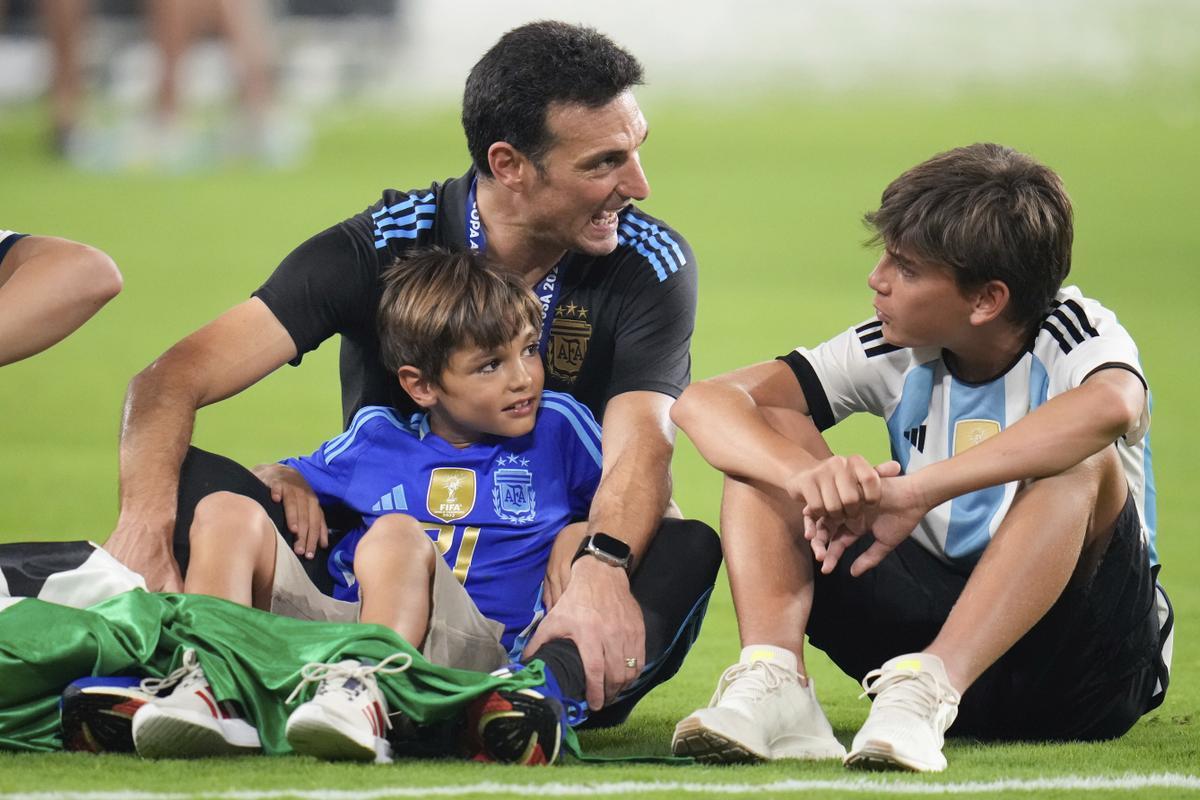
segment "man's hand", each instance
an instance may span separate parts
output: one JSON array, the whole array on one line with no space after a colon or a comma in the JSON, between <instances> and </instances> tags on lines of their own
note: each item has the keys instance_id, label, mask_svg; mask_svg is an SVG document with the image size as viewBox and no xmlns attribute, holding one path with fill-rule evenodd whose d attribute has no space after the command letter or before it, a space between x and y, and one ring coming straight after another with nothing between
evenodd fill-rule
<instances>
[{"instance_id":1,"label":"man's hand","mask_svg":"<svg viewBox=\"0 0 1200 800\"><path fill-rule=\"evenodd\" d=\"M286 523L290 532L297 537L292 549L297 555L312 560L315 556L317 547L328 548L328 529L325 518L316 494L296 469L276 463L255 466L251 471L271 490L272 500L283 505Z\"/></svg>"},{"instance_id":2,"label":"man's hand","mask_svg":"<svg viewBox=\"0 0 1200 800\"><path fill-rule=\"evenodd\" d=\"M623 569L606 564L593 557L585 556L574 563L566 589L538 627L523 656L531 658L546 641L568 639L575 643L579 651L587 679L586 701L591 709L598 709L612 701L622 689L636 678L644 665L645 651L645 627L641 609L630 593L628 576Z\"/></svg>"},{"instance_id":3,"label":"man's hand","mask_svg":"<svg viewBox=\"0 0 1200 800\"><path fill-rule=\"evenodd\" d=\"M183 578L172 552L172 523L156 526L132 523L119 518L117 526L102 547L127 567L143 576L149 592L183 592Z\"/></svg>"}]
</instances>

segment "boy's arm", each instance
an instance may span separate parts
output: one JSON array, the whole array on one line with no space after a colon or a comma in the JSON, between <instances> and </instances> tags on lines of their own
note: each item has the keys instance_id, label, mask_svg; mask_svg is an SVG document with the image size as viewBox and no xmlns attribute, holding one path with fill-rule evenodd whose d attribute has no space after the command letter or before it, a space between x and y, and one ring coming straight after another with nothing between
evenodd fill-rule
<instances>
[{"instance_id":1,"label":"boy's arm","mask_svg":"<svg viewBox=\"0 0 1200 800\"><path fill-rule=\"evenodd\" d=\"M1146 389L1138 375L1119 366L1097 370L1079 386L1058 395L999 434L962 453L909 475L884 480L879 514L870 527L877 540L851 565L852 575L859 575L877 564L909 535L925 514L938 505L969 492L1014 481L1036 479L1058 474L1075 466L1138 427L1145 409ZM839 556L856 537L845 530L831 540L821 570L831 572Z\"/></svg>"},{"instance_id":2,"label":"boy's arm","mask_svg":"<svg viewBox=\"0 0 1200 800\"><path fill-rule=\"evenodd\" d=\"M763 482L786 491L794 498L804 501L812 517L827 517L832 523L860 517L866 505L879 501L879 475L862 456L832 456L811 417L805 395L790 366L779 359L746 367L689 386L670 411L673 421L685 432L708 463L727 474ZM775 409L770 423L763 412L766 408Z\"/></svg>"}]
</instances>

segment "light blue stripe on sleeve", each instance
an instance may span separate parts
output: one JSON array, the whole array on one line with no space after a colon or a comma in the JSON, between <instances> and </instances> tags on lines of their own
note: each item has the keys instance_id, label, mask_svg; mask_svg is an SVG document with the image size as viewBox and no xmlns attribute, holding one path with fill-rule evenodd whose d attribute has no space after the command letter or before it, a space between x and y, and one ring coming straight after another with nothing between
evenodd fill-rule
<instances>
[{"instance_id":1,"label":"light blue stripe on sleeve","mask_svg":"<svg viewBox=\"0 0 1200 800\"><path fill-rule=\"evenodd\" d=\"M590 427L577 411L559 399L544 397L542 405L544 410L556 412L565 418L574 430L582 444L598 466L602 466L602 460L598 430L594 428L594 422Z\"/></svg>"},{"instance_id":2,"label":"light blue stripe on sleeve","mask_svg":"<svg viewBox=\"0 0 1200 800\"><path fill-rule=\"evenodd\" d=\"M334 459L344 453L353 443L364 425L372 419L384 419L399 430L408 430L397 418L390 407L376 406L368 406L360 409L353 419L347 431L327 444L324 450L325 459L327 464L332 463Z\"/></svg>"}]
</instances>

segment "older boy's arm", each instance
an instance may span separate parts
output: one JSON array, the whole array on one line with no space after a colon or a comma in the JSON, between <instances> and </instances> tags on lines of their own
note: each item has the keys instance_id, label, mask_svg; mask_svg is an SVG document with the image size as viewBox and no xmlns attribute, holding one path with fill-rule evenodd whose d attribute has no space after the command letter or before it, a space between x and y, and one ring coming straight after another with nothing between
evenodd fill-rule
<instances>
[{"instance_id":1,"label":"older boy's arm","mask_svg":"<svg viewBox=\"0 0 1200 800\"><path fill-rule=\"evenodd\" d=\"M1070 469L1136 428L1146 405L1146 390L1138 376L1123 368L1105 368L1093 374L1078 387L1058 395L999 434L958 455L929 466L913 474L883 481L884 491L880 506L881 516L870 525L877 541L855 561L851 570L856 576L876 565L909 534L927 512L941 503L975 490L1019 480L1044 478ZM839 541L832 562L849 542ZM825 571L832 570L832 563L822 564Z\"/></svg>"},{"instance_id":2,"label":"older boy's arm","mask_svg":"<svg viewBox=\"0 0 1200 800\"><path fill-rule=\"evenodd\" d=\"M179 471L190 442L196 409L240 392L295 356L297 348L286 330L261 300L255 298L239 304L171 348L131 380L126 397L120 440L120 513L116 527L103 547L130 568L142 574L151 590L177 591L183 589L179 569L172 556L171 539L175 521Z\"/></svg>"},{"instance_id":3,"label":"older boy's arm","mask_svg":"<svg viewBox=\"0 0 1200 800\"><path fill-rule=\"evenodd\" d=\"M0 365L8 364L39 352L61 340L84 323L122 289L122 277L112 259L102 251L87 245L55 237L29 236L18 240L0 262Z\"/></svg>"},{"instance_id":4,"label":"older boy's arm","mask_svg":"<svg viewBox=\"0 0 1200 800\"><path fill-rule=\"evenodd\" d=\"M760 481L784 490L797 499L802 499L813 516L825 517L834 523L856 519L879 498L879 475L862 456L831 456L809 414L806 399L789 365L775 359L690 385L671 410L672 419L688 436L708 462L726 474ZM774 409L769 422L763 409Z\"/></svg>"}]
</instances>

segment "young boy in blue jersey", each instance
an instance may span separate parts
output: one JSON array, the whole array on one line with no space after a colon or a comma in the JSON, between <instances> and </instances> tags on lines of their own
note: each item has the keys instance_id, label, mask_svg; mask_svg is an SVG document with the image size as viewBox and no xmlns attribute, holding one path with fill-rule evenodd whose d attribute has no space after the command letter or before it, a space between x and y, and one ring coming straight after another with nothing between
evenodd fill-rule
<instances>
[{"instance_id":1,"label":"young boy in blue jersey","mask_svg":"<svg viewBox=\"0 0 1200 800\"><path fill-rule=\"evenodd\" d=\"M257 501L227 491L210 495L198 506L191 532L192 558L184 590L222 597L292 617L317 620L376 623L394 629L436 665L490 672L517 659L545 609L541 592L552 547L577 545L584 532L563 531L586 516L601 473L600 430L589 410L569 396L543 390L543 367L539 352L541 307L536 297L514 277L487 268L479 255L435 250L392 267L385 275L378 319L383 362L422 411L405 419L390 407L370 406L359 411L346 431L307 456L289 459L259 475L288 503L344 507L363 519L333 547L329 562L334 595L323 594L306 574L299 557L316 543L286 540ZM316 696L289 717L288 740L298 752L333 758L388 759L387 708L371 674L378 666L346 662L330 666ZM504 759L546 764L558 755L560 706L552 698L528 692L488 698L475 714L483 757L496 757L506 735L502 721L522 714L546 720L549 726ZM207 711L191 694L176 702L175 694L151 703L134 717L134 739L140 751L178 755L179 746L156 747L158 740L180 741L181 719L214 729L227 728L216 708Z\"/></svg>"},{"instance_id":2,"label":"young boy in blue jersey","mask_svg":"<svg viewBox=\"0 0 1200 800\"><path fill-rule=\"evenodd\" d=\"M739 623L743 656L723 674L711 704L678 723L672 749L710 761L842 758L850 766L942 771L945 733L988 739L1091 740L1118 737L1163 699L1169 677L1172 619L1166 595L1157 584L1154 496L1148 439L1150 396L1135 344L1111 311L1062 283L1071 267L1072 207L1058 175L1029 157L999 145L977 144L938 155L904 173L885 189L879 209L865 216L885 250L867 281L874 294L874 316L822 344L691 386L675 405L671 416L726 479L722 508L722 543ZM805 636L874 697L871 712L846 753L819 706L803 660ZM873 467L862 456L833 456L819 433L856 411L884 418L893 460Z\"/></svg>"}]
</instances>

